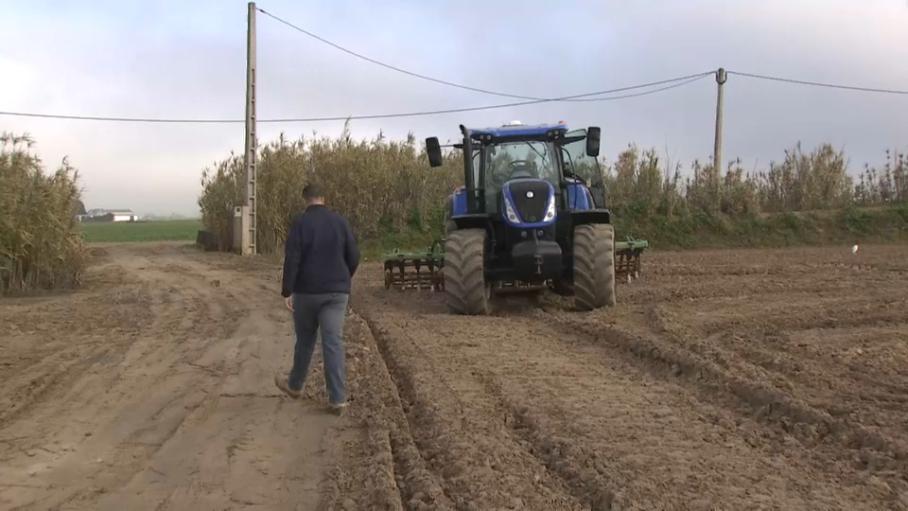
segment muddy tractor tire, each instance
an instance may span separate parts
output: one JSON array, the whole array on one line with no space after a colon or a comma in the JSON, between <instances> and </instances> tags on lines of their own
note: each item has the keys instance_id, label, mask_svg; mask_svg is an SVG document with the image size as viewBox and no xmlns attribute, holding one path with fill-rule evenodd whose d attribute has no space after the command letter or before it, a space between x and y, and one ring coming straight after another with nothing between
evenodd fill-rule
<instances>
[{"instance_id":1,"label":"muddy tractor tire","mask_svg":"<svg viewBox=\"0 0 908 511\"><path fill-rule=\"evenodd\" d=\"M605 306L614 306L616 302L615 291L615 272L614 233L613 226L606 224L589 224L579 226L574 229L574 242L573 251L574 255L573 284L576 309L586 311L595 309Z\"/></svg>"},{"instance_id":2,"label":"muddy tractor tire","mask_svg":"<svg viewBox=\"0 0 908 511\"><path fill-rule=\"evenodd\" d=\"M468 315L483 315L489 313L489 306L491 286L486 282L484 269L486 233L484 229L464 229L450 232L445 240L445 262L443 270L448 309L454 313Z\"/></svg>"}]
</instances>

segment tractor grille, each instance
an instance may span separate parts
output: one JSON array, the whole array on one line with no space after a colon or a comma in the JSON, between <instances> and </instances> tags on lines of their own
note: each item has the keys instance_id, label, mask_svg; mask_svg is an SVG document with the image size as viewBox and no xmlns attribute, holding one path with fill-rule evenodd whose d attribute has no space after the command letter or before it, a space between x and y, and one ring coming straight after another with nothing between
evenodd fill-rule
<instances>
[{"instance_id":1,"label":"tractor grille","mask_svg":"<svg viewBox=\"0 0 908 511\"><path fill-rule=\"evenodd\" d=\"M548 182L542 180L532 179L525 179L512 182L508 184L512 199L517 213L523 222L530 223L534 223L541 222L545 215L546 206L548 205L550 194L550 188Z\"/></svg>"}]
</instances>

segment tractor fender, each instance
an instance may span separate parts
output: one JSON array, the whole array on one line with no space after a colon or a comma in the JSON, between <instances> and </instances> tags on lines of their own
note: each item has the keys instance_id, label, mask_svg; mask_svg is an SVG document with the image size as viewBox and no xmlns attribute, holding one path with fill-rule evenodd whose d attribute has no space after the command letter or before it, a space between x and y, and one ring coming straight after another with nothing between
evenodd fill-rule
<instances>
[{"instance_id":1,"label":"tractor fender","mask_svg":"<svg viewBox=\"0 0 908 511\"><path fill-rule=\"evenodd\" d=\"M611 212L607 209L589 209L591 210L579 211L571 211L570 213L573 226L591 224L611 224Z\"/></svg>"},{"instance_id":2,"label":"tractor fender","mask_svg":"<svg viewBox=\"0 0 908 511\"><path fill-rule=\"evenodd\" d=\"M460 216L468 213L467 195L465 187L462 186L455 189L453 193L448 198L448 207L450 212L450 216Z\"/></svg>"},{"instance_id":3,"label":"tractor fender","mask_svg":"<svg viewBox=\"0 0 908 511\"><path fill-rule=\"evenodd\" d=\"M567 193L567 208L571 211L588 211L596 208L595 202L588 187L578 178L569 179L568 178L566 187Z\"/></svg>"},{"instance_id":4,"label":"tractor fender","mask_svg":"<svg viewBox=\"0 0 908 511\"><path fill-rule=\"evenodd\" d=\"M489 215L483 214L468 214L464 215L451 216L450 220L456 224L457 229L461 229L478 228L487 229L489 222Z\"/></svg>"}]
</instances>

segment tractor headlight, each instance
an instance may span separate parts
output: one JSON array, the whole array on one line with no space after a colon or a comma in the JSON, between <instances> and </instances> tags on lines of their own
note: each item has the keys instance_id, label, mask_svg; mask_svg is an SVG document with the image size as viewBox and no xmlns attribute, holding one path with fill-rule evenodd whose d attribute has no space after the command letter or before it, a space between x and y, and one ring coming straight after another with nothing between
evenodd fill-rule
<instances>
[{"instance_id":1,"label":"tractor headlight","mask_svg":"<svg viewBox=\"0 0 908 511\"><path fill-rule=\"evenodd\" d=\"M507 220L514 224L518 224L521 222L513 207L507 197L504 202L506 211Z\"/></svg>"},{"instance_id":2,"label":"tractor headlight","mask_svg":"<svg viewBox=\"0 0 908 511\"><path fill-rule=\"evenodd\" d=\"M550 195L548 204L543 221L545 222L549 222L554 220L556 216L556 212L555 199L554 194Z\"/></svg>"}]
</instances>

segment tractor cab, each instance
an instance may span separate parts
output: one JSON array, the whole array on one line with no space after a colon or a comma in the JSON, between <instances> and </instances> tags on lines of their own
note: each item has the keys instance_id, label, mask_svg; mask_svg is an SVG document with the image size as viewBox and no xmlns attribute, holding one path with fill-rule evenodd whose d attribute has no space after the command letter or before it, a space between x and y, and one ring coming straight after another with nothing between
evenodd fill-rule
<instances>
[{"instance_id":1,"label":"tractor cab","mask_svg":"<svg viewBox=\"0 0 908 511\"><path fill-rule=\"evenodd\" d=\"M466 157L468 144L471 157L465 159L465 184L456 194L451 216L461 216L465 214L498 214L502 220L515 226L553 221L557 209L586 210L605 207L604 189L597 161L599 145L599 128L582 129L570 131L565 124L528 126L513 123L497 128L473 129L461 128L469 134L469 143L454 144L453 148L464 149ZM522 204L529 208L522 217L517 211L515 201L524 203L528 190L535 207L546 207L545 212L533 211L533 204ZM437 159L432 158L431 150L437 139L427 139L431 161L441 162L439 146ZM523 193L515 194L515 186Z\"/></svg>"},{"instance_id":2,"label":"tractor cab","mask_svg":"<svg viewBox=\"0 0 908 511\"><path fill-rule=\"evenodd\" d=\"M584 251L603 249L598 238L606 238L610 261L613 237L598 162L601 129L594 127L572 131L563 123L532 126L512 123L498 128L471 129L461 126L462 142L452 146L463 151L465 184L450 197L446 206L445 285L452 310L464 313L475 313L487 310L487 299L474 293L478 282L465 283L466 289L458 286L468 268L478 272L486 296L494 283L571 286L581 272L587 293L582 299L587 309L613 302L614 273L607 279L598 273L613 271L612 267L578 272L577 241L579 231ZM441 165L443 159L438 139L433 137L426 140L431 166ZM586 285L585 279L593 277L596 273L596 285ZM585 247L595 242L597 247Z\"/></svg>"}]
</instances>

